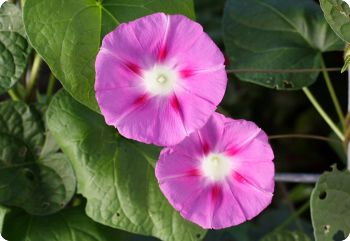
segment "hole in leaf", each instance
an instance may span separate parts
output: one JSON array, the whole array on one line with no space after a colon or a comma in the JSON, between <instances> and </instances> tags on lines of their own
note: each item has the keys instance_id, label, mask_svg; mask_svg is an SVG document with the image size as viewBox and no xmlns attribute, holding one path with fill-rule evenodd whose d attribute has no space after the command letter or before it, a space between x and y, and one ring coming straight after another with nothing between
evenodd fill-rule
<instances>
[{"instance_id":1,"label":"hole in leaf","mask_svg":"<svg viewBox=\"0 0 350 241\"><path fill-rule=\"evenodd\" d=\"M116 213L117 217L120 217L120 213L118 213L120 212Z\"/></svg>"},{"instance_id":2,"label":"hole in leaf","mask_svg":"<svg viewBox=\"0 0 350 241\"><path fill-rule=\"evenodd\" d=\"M196 238L199 239L201 238L201 234L196 234Z\"/></svg>"},{"instance_id":3,"label":"hole in leaf","mask_svg":"<svg viewBox=\"0 0 350 241\"><path fill-rule=\"evenodd\" d=\"M336 241L343 241L345 238L344 232L340 230L335 234L334 233L333 240Z\"/></svg>"},{"instance_id":4,"label":"hole in leaf","mask_svg":"<svg viewBox=\"0 0 350 241\"><path fill-rule=\"evenodd\" d=\"M23 172L25 176L29 181L34 182L35 180L35 176L32 170L31 170L27 168L26 168L22 170L24 171Z\"/></svg>"},{"instance_id":5,"label":"hole in leaf","mask_svg":"<svg viewBox=\"0 0 350 241\"><path fill-rule=\"evenodd\" d=\"M326 225L323 227L324 231L325 234L329 233L330 229L330 225Z\"/></svg>"},{"instance_id":6,"label":"hole in leaf","mask_svg":"<svg viewBox=\"0 0 350 241\"><path fill-rule=\"evenodd\" d=\"M320 193L319 196L320 199L323 200L326 198L327 194L324 190L323 192Z\"/></svg>"},{"instance_id":7,"label":"hole in leaf","mask_svg":"<svg viewBox=\"0 0 350 241\"><path fill-rule=\"evenodd\" d=\"M50 205L50 203L49 202L45 202L41 204L42 208L47 209Z\"/></svg>"}]
</instances>

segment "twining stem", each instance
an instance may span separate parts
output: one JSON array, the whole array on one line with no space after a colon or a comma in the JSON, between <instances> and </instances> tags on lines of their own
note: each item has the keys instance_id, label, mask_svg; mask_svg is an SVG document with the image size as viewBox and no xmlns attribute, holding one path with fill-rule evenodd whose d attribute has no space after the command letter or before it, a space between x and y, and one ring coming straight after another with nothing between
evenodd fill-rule
<instances>
[{"instance_id":1,"label":"twining stem","mask_svg":"<svg viewBox=\"0 0 350 241\"><path fill-rule=\"evenodd\" d=\"M323 57L321 57L321 61L322 73L324 78L329 92L334 105L336 111L338 115L339 119L342 124L343 129L345 129L345 117L340 105L338 98L336 94L333 86L329 75L327 71L326 70L326 66Z\"/></svg>"},{"instance_id":2,"label":"twining stem","mask_svg":"<svg viewBox=\"0 0 350 241\"><path fill-rule=\"evenodd\" d=\"M31 71L28 83L27 84L27 89L26 94L27 92L27 97L30 96L33 89L37 81L40 68L42 61L41 57L37 54L35 54L35 55Z\"/></svg>"},{"instance_id":3,"label":"twining stem","mask_svg":"<svg viewBox=\"0 0 350 241\"><path fill-rule=\"evenodd\" d=\"M327 137L315 135L305 134L281 134L279 135L269 135L269 139L271 140L276 139L290 139L294 138L299 139L309 139L323 141L330 142L334 142L342 144L342 142L337 139L335 139Z\"/></svg>"},{"instance_id":4,"label":"twining stem","mask_svg":"<svg viewBox=\"0 0 350 241\"><path fill-rule=\"evenodd\" d=\"M309 100L321 116L329 126L339 138L342 141L346 140L345 139L344 135L339 129L329 116L320 105L314 96L307 87L303 87L302 89L305 94Z\"/></svg>"},{"instance_id":5,"label":"twining stem","mask_svg":"<svg viewBox=\"0 0 350 241\"><path fill-rule=\"evenodd\" d=\"M275 181L277 182L296 183L316 183L320 177L321 175L322 174L306 173L276 173L275 176Z\"/></svg>"},{"instance_id":6,"label":"twining stem","mask_svg":"<svg viewBox=\"0 0 350 241\"><path fill-rule=\"evenodd\" d=\"M282 223L274 229L274 232L278 232L284 230L282 229L286 229L290 224L294 222L295 218L296 219L306 211L309 209L310 205L310 201L308 200L306 203L297 210L287 219Z\"/></svg>"},{"instance_id":7,"label":"twining stem","mask_svg":"<svg viewBox=\"0 0 350 241\"><path fill-rule=\"evenodd\" d=\"M20 101L20 99L13 89L10 89L8 92L8 94L11 98L13 101Z\"/></svg>"},{"instance_id":8,"label":"twining stem","mask_svg":"<svg viewBox=\"0 0 350 241\"><path fill-rule=\"evenodd\" d=\"M48 85L47 90L47 97L50 97L52 94L57 80L53 74L51 72Z\"/></svg>"},{"instance_id":9,"label":"twining stem","mask_svg":"<svg viewBox=\"0 0 350 241\"><path fill-rule=\"evenodd\" d=\"M323 70L327 71L328 72L338 72L343 68L335 67L332 68L311 68L291 69L258 69L248 68L232 69L228 69L225 71L229 74L234 73L306 73L319 72Z\"/></svg>"}]
</instances>

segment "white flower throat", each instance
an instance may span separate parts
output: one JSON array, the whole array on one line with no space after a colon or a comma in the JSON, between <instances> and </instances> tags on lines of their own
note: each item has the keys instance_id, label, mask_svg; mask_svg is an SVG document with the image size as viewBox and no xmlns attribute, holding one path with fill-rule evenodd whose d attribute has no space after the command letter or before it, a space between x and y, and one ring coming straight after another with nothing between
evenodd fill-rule
<instances>
[{"instance_id":1,"label":"white flower throat","mask_svg":"<svg viewBox=\"0 0 350 241\"><path fill-rule=\"evenodd\" d=\"M150 93L154 95L168 95L173 92L174 89L177 81L179 77L178 73L174 70L166 65L155 65L154 67L148 70L144 71L143 75L144 83L146 90Z\"/></svg>"},{"instance_id":2,"label":"white flower throat","mask_svg":"<svg viewBox=\"0 0 350 241\"><path fill-rule=\"evenodd\" d=\"M201 169L205 177L212 181L222 181L226 179L231 173L232 171L232 160L227 156L223 154L219 153L211 153L202 160Z\"/></svg>"}]
</instances>

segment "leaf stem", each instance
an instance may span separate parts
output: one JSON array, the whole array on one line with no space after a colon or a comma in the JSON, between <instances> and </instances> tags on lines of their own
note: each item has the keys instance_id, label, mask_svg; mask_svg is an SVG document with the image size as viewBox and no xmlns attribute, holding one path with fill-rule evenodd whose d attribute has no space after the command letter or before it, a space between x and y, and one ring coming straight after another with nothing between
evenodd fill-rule
<instances>
[{"instance_id":1,"label":"leaf stem","mask_svg":"<svg viewBox=\"0 0 350 241\"><path fill-rule=\"evenodd\" d=\"M275 181L278 182L297 183L316 183L320 177L321 175L322 174L306 173L276 173L275 177Z\"/></svg>"},{"instance_id":2,"label":"leaf stem","mask_svg":"<svg viewBox=\"0 0 350 241\"><path fill-rule=\"evenodd\" d=\"M332 83L329 75L326 69L326 66L323 57L321 57L321 61L322 73L328 89L330 95L334 105L336 111L338 115L339 119L342 124L343 129L345 129L345 117L340 105L339 101L336 94Z\"/></svg>"},{"instance_id":3,"label":"leaf stem","mask_svg":"<svg viewBox=\"0 0 350 241\"><path fill-rule=\"evenodd\" d=\"M277 232L281 231L285 229L297 218L307 210L310 208L310 202L309 200L304 204L297 210L288 218L285 221L275 228L273 232Z\"/></svg>"},{"instance_id":4,"label":"leaf stem","mask_svg":"<svg viewBox=\"0 0 350 241\"><path fill-rule=\"evenodd\" d=\"M28 83L27 84L27 97L29 97L30 96L35 85L37 81L40 68L42 61L41 57L37 54L35 54L35 55L31 71Z\"/></svg>"},{"instance_id":5,"label":"leaf stem","mask_svg":"<svg viewBox=\"0 0 350 241\"><path fill-rule=\"evenodd\" d=\"M8 92L8 94L11 98L13 101L20 101L21 100L14 90L12 89L11 88Z\"/></svg>"},{"instance_id":6,"label":"leaf stem","mask_svg":"<svg viewBox=\"0 0 350 241\"><path fill-rule=\"evenodd\" d=\"M305 134L281 134L279 135L270 135L269 138L270 140L277 139L291 139L295 138L300 139L309 139L322 141L331 142L341 143L342 145L342 142L337 139L335 139L327 137L315 135Z\"/></svg>"},{"instance_id":7,"label":"leaf stem","mask_svg":"<svg viewBox=\"0 0 350 241\"><path fill-rule=\"evenodd\" d=\"M302 89L305 94L309 100L321 116L329 126L339 138L342 142L343 141L345 140L344 135L339 129L329 116L320 105L314 96L307 87L303 87Z\"/></svg>"},{"instance_id":8,"label":"leaf stem","mask_svg":"<svg viewBox=\"0 0 350 241\"><path fill-rule=\"evenodd\" d=\"M47 90L47 97L51 97L55 86L57 80L53 74L51 72L48 85Z\"/></svg>"},{"instance_id":9,"label":"leaf stem","mask_svg":"<svg viewBox=\"0 0 350 241\"><path fill-rule=\"evenodd\" d=\"M232 69L228 69L225 71L229 74L234 73L306 73L319 72L323 70L325 70L329 72L337 72L341 71L341 68L337 67L333 67L333 68L312 68L292 69L256 69L250 68Z\"/></svg>"}]
</instances>

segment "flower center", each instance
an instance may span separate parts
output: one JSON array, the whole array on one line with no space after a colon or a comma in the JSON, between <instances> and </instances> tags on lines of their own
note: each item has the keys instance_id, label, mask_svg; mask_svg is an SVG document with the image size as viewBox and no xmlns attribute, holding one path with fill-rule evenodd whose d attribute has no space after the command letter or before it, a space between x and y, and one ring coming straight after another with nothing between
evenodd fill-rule
<instances>
[{"instance_id":1,"label":"flower center","mask_svg":"<svg viewBox=\"0 0 350 241\"><path fill-rule=\"evenodd\" d=\"M168 95L173 92L174 88L175 88L176 82L179 77L176 71L175 71L171 68L165 65L155 65L154 67L148 70L147 70L143 73L143 77L146 90L150 93L154 95Z\"/></svg>"},{"instance_id":2,"label":"flower center","mask_svg":"<svg viewBox=\"0 0 350 241\"><path fill-rule=\"evenodd\" d=\"M165 76L164 75L160 75L157 79L157 82L161 84L165 83L167 80Z\"/></svg>"},{"instance_id":3,"label":"flower center","mask_svg":"<svg viewBox=\"0 0 350 241\"><path fill-rule=\"evenodd\" d=\"M201 167L203 173L209 180L214 181L222 181L228 176L229 176L232 170L232 160L227 156L223 154L219 153L210 153L209 155L204 158L202 162Z\"/></svg>"}]
</instances>

